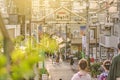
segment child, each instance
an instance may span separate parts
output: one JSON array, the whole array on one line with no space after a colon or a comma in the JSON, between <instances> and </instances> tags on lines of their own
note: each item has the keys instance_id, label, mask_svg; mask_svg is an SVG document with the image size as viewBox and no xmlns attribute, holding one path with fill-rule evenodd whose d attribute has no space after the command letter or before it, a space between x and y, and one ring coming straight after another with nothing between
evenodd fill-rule
<instances>
[{"instance_id":1,"label":"child","mask_svg":"<svg viewBox=\"0 0 120 80\"><path fill-rule=\"evenodd\" d=\"M91 78L90 74L86 71L88 67L88 61L85 59L81 59L78 64L79 66L79 71L73 75L72 79L70 80L91 80Z\"/></svg>"}]
</instances>

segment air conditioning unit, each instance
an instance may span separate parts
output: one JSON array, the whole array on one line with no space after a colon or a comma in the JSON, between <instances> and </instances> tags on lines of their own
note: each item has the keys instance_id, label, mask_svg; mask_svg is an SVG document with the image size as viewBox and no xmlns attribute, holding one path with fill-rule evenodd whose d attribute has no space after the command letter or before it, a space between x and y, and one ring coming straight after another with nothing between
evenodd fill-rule
<instances>
[{"instance_id":1,"label":"air conditioning unit","mask_svg":"<svg viewBox=\"0 0 120 80\"><path fill-rule=\"evenodd\" d=\"M120 38L115 36L111 36L111 42L110 40L111 44L111 47L117 48L117 46L120 41L119 42Z\"/></svg>"},{"instance_id":2,"label":"air conditioning unit","mask_svg":"<svg viewBox=\"0 0 120 80\"><path fill-rule=\"evenodd\" d=\"M100 36L100 45L101 45L108 48L110 48L108 47L117 48L117 46L120 41L119 42L120 38L119 37L113 36Z\"/></svg>"},{"instance_id":3,"label":"air conditioning unit","mask_svg":"<svg viewBox=\"0 0 120 80\"><path fill-rule=\"evenodd\" d=\"M111 36L106 36L102 35L101 37L100 35L100 45L104 46L105 47L109 47L107 48L111 47Z\"/></svg>"}]
</instances>

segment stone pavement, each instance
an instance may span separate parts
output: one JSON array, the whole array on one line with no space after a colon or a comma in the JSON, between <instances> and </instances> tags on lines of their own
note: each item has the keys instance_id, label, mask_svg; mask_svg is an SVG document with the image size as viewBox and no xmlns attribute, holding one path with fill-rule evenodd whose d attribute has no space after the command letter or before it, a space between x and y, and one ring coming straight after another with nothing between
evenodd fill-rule
<instances>
[{"instance_id":1,"label":"stone pavement","mask_svg":"<svg viewBox=\"0 0 120 80\"><path fill-rule=\"evenodd\" d=\"M61 78L63 80L71 80L72 75L73 77L74 72L72 70L70 65L68 64L70 63L60 61L62 62L59 63L53 63L53 65L51 60L47 60L46 63L46 67L50 75L50 80L59 80Z\"/></svg>"},{"instance_id":2,"label":"stone pavement","mask_svg":"<svg viewBox=\"0 0 120 80\"><path fill-rule=\"evenodd\" d=\"M75 64L72 66L69 66L71 65L67 62L63 62L62 60L59 64L55 63L51 63L53 62L49 59L45 61L45 65L48 71L50 76L49 75L49 80L59 80L61 78L63 80L71 80L72 76L78 71L74 71L73 68L74 65L74 69L75 68ZM38 70L35 66L34 70L36 75L34 79L35 80L39 80ZM94 78L91 80L96 80L98 79L94 79ZM76 65L76 67L77 67L77 66Z\"/></svg>"},{"instance_id":3,"label":"stone pavement","mask_svg":"<svg viewBox=\"0 0 120 80\"><path fill-rule=\"evenodd\" d=\"M56 63L52 64L52 61L50 59L46 61L46 65L45 65L50 75L49 77L51 78L48 80L59 80L61 78L63 80L71 80L72 76L78 71L73 71L72 67L73 69L73 66L69 66L71 65L67 62L63 62L62 60L59 64ZM92 80L98 80L96 78L92 78ZM75 65L74 66L75 68ZM76 67L77 67L77 66L76 65Z\"/></svg>"}]
</instances>

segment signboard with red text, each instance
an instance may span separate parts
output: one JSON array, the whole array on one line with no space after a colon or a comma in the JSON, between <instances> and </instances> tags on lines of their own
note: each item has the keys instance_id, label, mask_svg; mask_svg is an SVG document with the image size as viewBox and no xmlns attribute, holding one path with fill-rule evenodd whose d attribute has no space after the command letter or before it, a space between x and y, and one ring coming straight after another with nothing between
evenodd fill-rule
<instances>
[{"instance_id":1,"label":"signboard with red text","mask_svg":"<svg viewBox=\"0 0 120 80\"><path fill-rule=\"evenodd\" d=\"M55 16L56 20L70 20L70 12L69 12L63 8L59 10L55 13Z\"/></svg>"}]
</instances>

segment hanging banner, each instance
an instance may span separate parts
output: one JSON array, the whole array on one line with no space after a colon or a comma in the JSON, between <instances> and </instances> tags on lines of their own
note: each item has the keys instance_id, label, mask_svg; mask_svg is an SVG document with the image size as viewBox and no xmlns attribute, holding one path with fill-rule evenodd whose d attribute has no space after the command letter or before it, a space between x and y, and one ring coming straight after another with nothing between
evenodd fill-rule
<instances>
[{"instance_id":1,"label":"hanging banner","mask_svg":"<svg viewBox=\"0 0 120 80\"><path fill-rule=\"evenodd\" d=\"M82 36L82 47L85 48L86 48L86 36Z\"/></svg>"}]
</instances>

